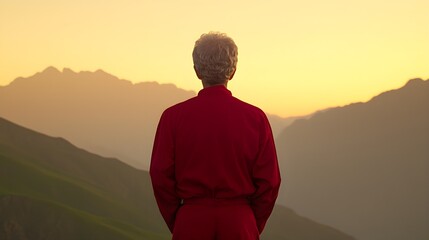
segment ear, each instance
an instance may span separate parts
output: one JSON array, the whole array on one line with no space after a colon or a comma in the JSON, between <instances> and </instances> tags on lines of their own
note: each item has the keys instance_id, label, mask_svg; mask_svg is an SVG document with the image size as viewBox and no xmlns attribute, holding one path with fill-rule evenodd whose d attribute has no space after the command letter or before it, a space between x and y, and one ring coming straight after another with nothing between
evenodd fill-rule
<instances>
[{"instance_id":1,"label":"ear","mask_svg":"<svg viewBox=\"0 0 429 240\"><path fill-rule=\"evenodd\" d=\"M229 78L228 80L232 80L233 76L234 77L236 71L236 67L233 72Z\"/></svg>"},{"instance_id":2,"label":"ear","mask_svg":"<svg viewBox=\"0 0 429 240\"><path fill-rule=\"evenodd\" d=\"M193 66L196 74L199 79L202 80L201 76L200 75L195 66L196 65Z\"/></svg>"}]
</instances>

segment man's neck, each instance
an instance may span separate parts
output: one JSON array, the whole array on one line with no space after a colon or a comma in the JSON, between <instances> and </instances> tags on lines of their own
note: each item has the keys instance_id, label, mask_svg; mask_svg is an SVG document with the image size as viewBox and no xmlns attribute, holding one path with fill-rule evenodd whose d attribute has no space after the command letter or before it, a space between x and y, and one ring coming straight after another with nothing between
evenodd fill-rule
<instances>
[{"instance_id":1,"label":"man's neck","mask_svg":"<svg viewBox=\"0 0 429 240\"><path fill-rule=\"evenodd\" d=\"M213 84L215 85L211 84L208 84L204 82L202 82L203 88L206 88L216 86L222 85L226 87L227 87L228 81L224 82L226 83L218 84Z\"/></svg>"}]
</instances>

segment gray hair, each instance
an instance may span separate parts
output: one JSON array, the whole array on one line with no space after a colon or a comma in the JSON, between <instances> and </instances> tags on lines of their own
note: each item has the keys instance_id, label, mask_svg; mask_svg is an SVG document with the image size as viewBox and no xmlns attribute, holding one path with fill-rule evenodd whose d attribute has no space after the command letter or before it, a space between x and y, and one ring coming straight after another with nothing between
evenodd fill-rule
<instances>
[{"instance_id":1,"label":"gray hair","mask_svg":"<svg viewBox=\"0 0 429 240\"><path fill-rule=\"evenodd\" d=\"M238 57L238 49L233 40L224 33L214 32L210 32L207 34L203 34L195 43L192 55L195 69L202 80L211 85L222 84L229 80L236 68Z\"/></svg>"}]
</instances>

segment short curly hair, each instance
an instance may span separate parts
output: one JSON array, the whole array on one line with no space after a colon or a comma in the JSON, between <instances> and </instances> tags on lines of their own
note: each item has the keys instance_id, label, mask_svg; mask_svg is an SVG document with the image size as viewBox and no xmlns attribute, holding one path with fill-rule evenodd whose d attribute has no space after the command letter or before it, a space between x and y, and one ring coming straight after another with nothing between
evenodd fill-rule
<instances>
[{"instance_id":1,"label":"short curly hair","mask_svg":"<svg viewBox=\"0 0 429 240\"><path fill-rule=\"evenodd\" d=\"M211 32L202 35L196 42L192 53L195 70L197 71L199 77L203 81L210 85L222 84L229 80L236 69L238 58L238 49L233 40L224 33L215 32Z\"/></svg>"}]
</instances>

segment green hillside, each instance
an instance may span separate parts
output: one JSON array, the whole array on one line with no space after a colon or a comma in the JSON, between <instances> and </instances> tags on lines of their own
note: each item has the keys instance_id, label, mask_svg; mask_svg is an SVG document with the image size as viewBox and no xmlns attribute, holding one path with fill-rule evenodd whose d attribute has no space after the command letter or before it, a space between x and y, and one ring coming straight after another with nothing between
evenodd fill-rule
<instances>
[{"instance_id":1,"label":"green hillside","mask_svg":"<svg viewBox=\"0 0 429 240\"><path fill-rule=\"evenodd\" d=\"M150 196L149 179L146 172L136 170L116 160L102 158L76 148L62 139L52 138L22 128L2 120L0 126L0 223L6 226L18 225L12 228L24 236L29 236L33 239L43 238L43 232L37 233L38 229L47 229L55 225L58 231L49 239L106 239L141 239L145 237L149 239L168 239L169 235L156 209L154 200ZM66 221L59 226L55 219ZM23 210L26 205L33 207ZM63 232L69 230L68 235Z\"/></svg>"},{"instance_id":2,"label":"green hillside","mask_svg":"<svg viewBox=\"0 0 429 240\"><path fill-rule=\"evenodd\" d=\"M107 239L170 239L170 235L158 211L151 189L149 176L147 172L135 169L115 159L104 158L77 148L63 139L46 136L19 126L0 118L0 239ZM329 227L299 216L292 211L284 207L277 206L262 238L271 240L280 239L353 239L348 236Z\"/></svg>"}]
</instances>

